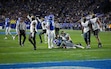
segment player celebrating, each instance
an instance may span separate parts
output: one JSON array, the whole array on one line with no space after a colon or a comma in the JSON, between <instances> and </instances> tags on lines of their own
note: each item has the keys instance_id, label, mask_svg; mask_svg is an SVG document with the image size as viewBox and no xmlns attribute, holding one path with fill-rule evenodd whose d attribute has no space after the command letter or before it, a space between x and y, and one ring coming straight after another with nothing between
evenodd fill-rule
<instances>
[{"instance_id":1,"label":"player celebrating","mask_svg":"<svg viewBox=\"0 0 111 69\"><path fill-rule=\"evenodd\" d=\"M52 14L48 16L47 31L48 37L48 48L51 49L54 47L53 42L55 35L55 31L54 18L54 14L53 16Z\"/></svg>"},{"instance_id":2,"label":"player celebrating","mask_svg":"<svg viewBox=\"0 0 111 69\"><path fill-rule=\"evenodd\" d=\"M84 39L87 45L86 47L87 49L91 48L90 45L90 28L91 24L90 26L88 19L87 21L85 17L84 16L81 20L82 33L84 37Z\"/></svg>"},{"instance_id":3,"label":"player celebrating","mask_svg":"<svg viewBox=\"0 0 111 69\"><path fill-rule=\"evenodd\" d=\"M42 40L42 39L41 35L44 34L44 39L46 44L47 43L47 39L46 28L46 22L43 17L42 19L41 17L41 20L37 18L41 24L42 28L42 32L39 33L40 43L44 42Z\"/></svg>"},{"instance_id":4,"label":"player celebrating","mask_svg":"<svg viewBox=\"0 0 111 69\"><path fill-rule=\"evenodd\" d=\"M27 16L31 22L30 27L30 31L29 40L34 47L34 50L36 50L36 34L37 30L36 27L38 22L37 21L35 17L33 16L30 17L29 15Z\"/></svg>"},{"instance_id":5,"label":"player celebrating","mask_svg":"<svg viewBox=\"0 0 111 69\"><path fill-rule=\"evenodd\" d=\"M90 18L90 23L91 21L93 33L96 38L98 42L98 46L99 48L102 47L102 43L101 43L98 33L99 35L99 30L103 29L102 28L102 25L98 17L97 16L96 18L94 13L91 20Z\"/></svg>"},{"instance_id":6,"label":"player celebrating","mask_svg":"<svg viewBox=\"0 0 111 69\"><path fill-rule=\"evenodd\" d=\"M6 35L4 39L7 39L7 36L8 34L12 36L13 39L13 36L10 31L11 30L10 25L10 19L9 18L5 18L5 33Z\"/></svg>"}]
</instances>

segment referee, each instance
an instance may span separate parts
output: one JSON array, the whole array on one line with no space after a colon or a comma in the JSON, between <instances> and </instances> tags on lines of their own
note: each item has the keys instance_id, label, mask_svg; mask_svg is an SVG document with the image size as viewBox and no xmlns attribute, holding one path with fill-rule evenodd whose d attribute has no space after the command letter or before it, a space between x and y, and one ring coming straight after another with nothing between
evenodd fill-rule
<instances>
[{"instance_id":1,"label":"referee","mask_svg":"<svg viewBox=\"0 0 111 69\"><path fill-rule=\"evenodd\" d=\"M26 39L26 25L23 18L20 20L20 22L17 27L17 29L19 37L19 44L22 46L24 46L24 43ZM24 39L23 40L22 42L22 35Z\"/></svg>"}]
</instances>

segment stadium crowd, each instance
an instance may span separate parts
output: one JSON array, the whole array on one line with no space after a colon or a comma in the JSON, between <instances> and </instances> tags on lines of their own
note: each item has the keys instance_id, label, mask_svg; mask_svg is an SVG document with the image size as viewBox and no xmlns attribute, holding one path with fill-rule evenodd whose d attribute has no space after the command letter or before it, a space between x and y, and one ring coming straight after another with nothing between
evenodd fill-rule
<instances>
[{"instance_id":1,"label":"stadium crowd","mask_svg":"<svg viewBox=\"0 0 111 69\"><path fill-rule=\"evenodd\" d=\"M60 23L75 23L80 19L83 14L86 15L93 13L91 12L105 14L103 17L101 17L102 22L109 23L111 23L111 11L110 13L109 10L110 5L108 8L104 7L109 5L102 6L104 5L101 5L105 3L110 0L104 0L106 1L102 0L73 0L75 1L71 0L2 0L0 3L0 21L3 21L3 18L8 16L12 19L16 20L19 17L26 17L28 13L29 14L33 14L39 17L43 17L50 13L51 12L55 15L55 19ZM108 11L109 13L105 13ZM107 9L104 9L105 8Z\"/></svg>"}]
</instances>

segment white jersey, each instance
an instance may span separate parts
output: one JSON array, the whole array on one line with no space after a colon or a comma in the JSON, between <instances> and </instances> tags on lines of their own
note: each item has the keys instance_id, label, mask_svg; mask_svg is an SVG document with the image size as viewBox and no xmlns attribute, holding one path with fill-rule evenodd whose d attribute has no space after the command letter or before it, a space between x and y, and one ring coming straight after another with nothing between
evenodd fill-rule
<instances>
[{"instance_id":1,"label":"white jersey","mask_svg":"<svg viewBox=\"0 0 111 69\"><path fill-rule=\"evenodd\" d=\"M89 21L83 22L82 20L81 25L84 27L83 32L85 33L89 31L89 27L88 24L89 26Z\"/></svg>"},{"instance_id":2,"label":"white jersey","mask_svg":"<svg viewBox=\"0 0 111 69\"><path fill-rule=\"evenodd\" d=\"M30 21L31 22L30 27L30 32L32 33L36 31L37 33L37 27L36 29L37 25L37 22L38 24L37 20L32 20L32 18L28 15L27 17Z\"/></svg>"},{"instance_id":3,"label":"white jersey","mask_svg":"<svg viewBox=\"0 0 111 69\"><path fill-rule=\"evenodd\" d=\"M32 21L32 19L28 14L27 18L31 21Z\"/></svg>"},{"instance_id":4,"label":"white jersey","mask_svg":"<svg viewBox=\"0 0 111 69\"><path fill-rule=\"evenodd\" d=\"M34 21L31 21L30 27L30 31L31 33L36 31L37 33L37 27L36 29L37 25L37 20L32 20ZM35 25L35 26L34 27L34 25Z\"/></svg>"},{"instance_id":5,"label":"white jersey","mask_svg":"<svg viewBox=\"0 0 111 69\"><path fill-rule=\"evenodd\" d=\"M95 18L90 19L90 21L92 25L93 30L96 30L100 28L97 22L98 18L97 17Z\"/></svg>"},{"instance_id":6,"label":"white jersey","mask_svg":"<svg viewBox=\"0 0 111 69\"><path fill-rule=\"evenodd\" d=\"M64 35L60 35L60 36L62 39L63 40L67 40L68 36L69 37L71 36L67 33L64 33Z\"/></svg>"}]
</instances>

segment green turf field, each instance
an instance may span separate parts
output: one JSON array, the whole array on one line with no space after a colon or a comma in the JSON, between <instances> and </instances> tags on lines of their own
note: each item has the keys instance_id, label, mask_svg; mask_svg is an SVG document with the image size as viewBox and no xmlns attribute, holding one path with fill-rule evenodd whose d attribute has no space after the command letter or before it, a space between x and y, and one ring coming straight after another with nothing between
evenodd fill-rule
<instances>
[{"instance_id":1,"label":"green turf field","mask_svg":"<svg viewBox=\"0 0 111 69\"><path fill-rule=\"evenodd\" d=\"M65 61L69 60L67 61L74 60L90 60L94 59L92 60L99 59L111 59L111 54L110 56L111 50L111 32L100 32L100 36L103 46L102 48L98 48L97 43L97 41L93 35L91 37L91 49L51 49L51 50L47 48L47 44L40 44L39 41L38 34L36 38L37 44L37 51L33 50L33 47L30 42L29 44L28 38L28 34L27 33L27 38L25 43L24 46L24 47L19 46L17 37L16 40L12 40L12 38L10 37L6 40L4 40L4 37L6 37L2 34L0 34L0 63L14 63L31 62L38 62L55 61ZM79 43L80 41L84 47L86 46L82 36L81 35L81 31L75 30L64 30L69 33L74 43ZM4 30L0 30L1 31L2 31Z\"/></svg>"}]
</instances>

